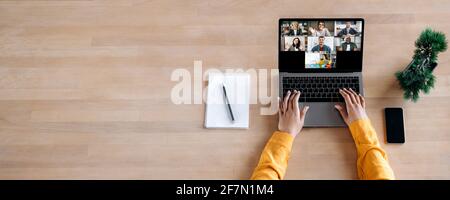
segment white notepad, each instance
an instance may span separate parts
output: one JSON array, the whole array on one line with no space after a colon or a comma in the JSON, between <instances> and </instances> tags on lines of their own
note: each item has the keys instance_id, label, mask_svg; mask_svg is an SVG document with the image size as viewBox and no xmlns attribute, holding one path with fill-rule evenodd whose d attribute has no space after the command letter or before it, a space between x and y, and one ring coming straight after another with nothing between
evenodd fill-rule
<instances>
[{"instance_id":1,"label":"white notepad","mask_svg":"<svg viewBox=\"0 0 450 200\"><path fill-rule=\"evenodd\" d=\"M205 128L242 128L246 129L249 128L249 105L250 83L250 76L246 73L210 73L207 92L205 120ZM222 86L224 83L226 86L227 94L235 120L233 123L226 103Z\"/></svg>"}]
</instances>

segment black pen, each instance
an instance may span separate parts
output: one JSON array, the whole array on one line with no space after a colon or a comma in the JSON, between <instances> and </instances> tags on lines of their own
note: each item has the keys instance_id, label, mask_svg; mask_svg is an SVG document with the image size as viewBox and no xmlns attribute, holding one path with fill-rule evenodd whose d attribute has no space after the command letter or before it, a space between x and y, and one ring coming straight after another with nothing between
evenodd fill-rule
<instances>
[{"instance_id":1,"label":"black pen","mask_svg":"<svg viewBox=\"0 0 450 200\"><path fill-rule=\"evenodd\" d=\"M223 90L226 103L231 116L232 121L235 121L233 113L231 107L227 94L225 84L223 84Z\"/></svg>"}]
</instances>

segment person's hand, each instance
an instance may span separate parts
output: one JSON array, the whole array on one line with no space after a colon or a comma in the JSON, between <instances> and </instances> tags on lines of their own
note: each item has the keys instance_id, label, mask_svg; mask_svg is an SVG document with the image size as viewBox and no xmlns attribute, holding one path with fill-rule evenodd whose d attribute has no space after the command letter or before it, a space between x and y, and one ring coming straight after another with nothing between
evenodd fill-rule
<instances>
[{"instance_id":1,"label":"person's hand","mask_svg":"<svg viewBox=\"0 0 450 200\"><path fill-rule=\"evenodd\" d=\"M363 97L352 90L351 88L349 89L344 88L339 90L345 101L345 108L340 105L335 105L335 107L339 112L347 125L349 125L355 120L367 118L367 115L365 111L365 101Z\"/></svg>"},{"instance_id":2,"label":"person's hand","mask_svg":"<svg viewBox=\"0 0 450 200\"><path fill-rule=\"evenodd\" d=\"M292 94L289 90L286 95L283 100L284 101L279 100L279 122L278 127L279 131L286 132L290 134L295 138L302 128L303 128L305 116L309 108L308 106L304 107L300 112L298 102L300 95L299 91L294 90Z\"/></svg>"}]
</instances>

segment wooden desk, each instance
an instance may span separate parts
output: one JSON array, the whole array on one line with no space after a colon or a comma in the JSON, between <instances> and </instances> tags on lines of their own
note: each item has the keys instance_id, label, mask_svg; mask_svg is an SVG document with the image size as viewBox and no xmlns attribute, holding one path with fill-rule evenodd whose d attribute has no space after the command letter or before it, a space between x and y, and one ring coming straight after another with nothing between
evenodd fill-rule
<instances>
[{"instance_id":1,"label":"wooden desk","mask_svg":"<svg viewBox=\"0 0 450 200\"><path fill-rule=\"evenodd\" d=\"M387 106L403 106L405 111L407 144L401 145L383 144L397 177L401 179L450 179L450 149L450 89L450 56L448 52L440 55L435 89L417 103L404 102L393 74L407 65L412 57L415 39L425 27L430 26L444 32L450 37L450 2L439 0L359 1L270 1L222 0L218 1L132 0L24 1L0 1L0 179L245 179L249 177L259 158L260 153L266 141L277 127L277 117L259 115L261 105L251 105L251 127L248 131L203 129L204 105L172 105L169 92L176 83L169 80L172 71L177 68L193 69L193 60L203 60L203 68L277 68L277 25L279 17L362 17L366 18L364 64L364 78L369 114L381 140L385 140L382 109ZM328 128L324 129L305 129L295 142L286 179L356 179L355 148L351 137L346 129Z\"/></svg>"}]
</instances>

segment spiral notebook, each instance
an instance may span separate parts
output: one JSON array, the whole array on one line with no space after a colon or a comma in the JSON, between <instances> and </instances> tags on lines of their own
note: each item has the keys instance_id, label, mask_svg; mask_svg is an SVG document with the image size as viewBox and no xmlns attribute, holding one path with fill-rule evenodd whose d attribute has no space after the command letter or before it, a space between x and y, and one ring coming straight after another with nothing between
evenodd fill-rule
<instances>
[{"instance_id":1,"label":"spiral notebook","mask_svg":"<svg viewBox=\"0 0 450 200\"><path fill-rule=\"evenodd\" d=\"M236 128L249 129L249 105L250 83L250 77L248 73L209 73L207 95L205 117L205 128ZM225 84L229 101L235 119L233 122L225 100L225 96L223 90L223 84Z\"/></svg>"}]
</instances>

